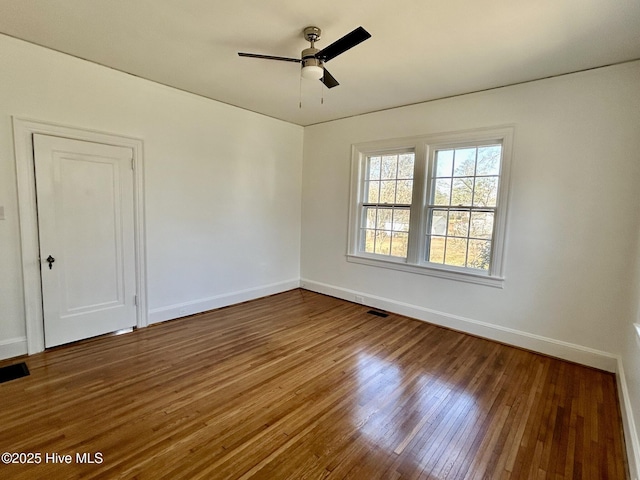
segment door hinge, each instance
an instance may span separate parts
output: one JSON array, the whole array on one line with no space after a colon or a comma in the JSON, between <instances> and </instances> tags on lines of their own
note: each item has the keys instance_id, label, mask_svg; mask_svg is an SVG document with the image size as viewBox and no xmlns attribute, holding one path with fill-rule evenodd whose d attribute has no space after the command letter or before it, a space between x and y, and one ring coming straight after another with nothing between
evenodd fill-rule
<instances>
[{"instance_id":1,"label":"door hinge","mask_svg":"<svg viewBox=\"0 0 640 480\"><path fill-rule=\"evenodd\" d=\"M135 162L133 158L131 160L131 169L134 170L135 170Z\"/></svg>"},{"instance_id":2,"label":"door hinge","mask_svg":"<svg viewBox=\"0 0 640 480\"><path fill-rule=\"evenodd\" d=\"M138 299L137 295L134 295L134 305L137 306L138 306Z\"/></svg>"}]
</instances>

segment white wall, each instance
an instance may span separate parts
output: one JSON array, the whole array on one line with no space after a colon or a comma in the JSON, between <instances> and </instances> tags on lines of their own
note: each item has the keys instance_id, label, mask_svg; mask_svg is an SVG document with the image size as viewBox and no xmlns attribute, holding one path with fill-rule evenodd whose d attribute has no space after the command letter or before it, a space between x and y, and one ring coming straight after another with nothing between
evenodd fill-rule
<instances>
[{"instance_id":1,"label":"white wall","mask_svg":"<svg viewBox=\"0 0 640 480\"><path fill-rule=\"evenodd\" d=\"M631 470L640 473L640 440L639 436L640 430L640 336L636 331L634 323L640 324L640 231L639 229L637 243L636 271L635 280L631 283L635 296L635 310L633 316L623 323L622 328L623 343L622 348L621 368L624 373L624 383L619 386L621 401L623 405L623 416L626 412L628 417L625 423L627 440L635 443L636 450L628 455ZM640 162L640 155L636 157Z\"/></svg>"},{"instance_id":2,"label":"white wall","mask_svg":"<svg viewBox=\"0 0 640 480\"><path fill-rule=\"evenodd\" d=\"M225 303L296 286L299 278L300 208L303 128L179 91L4 36L0 37L0 206L4 206L6 218L0 224L0 358L16 354L15 348L25 336L16 183L11 117L15 116L139 138L144 141L148 286L150 322L177 317L180 311L191 313Z\"/></svg>"},{"instance_id":3,"label":"white wall","mask_svg":"<svg viewBox=\"0 0 640 480\"><path fill-rule=\"evenodd\" d=\"M631 336L631 319L636 318L640 293L633 283L640 215L640 62L617 66L375 113L312 126L305 128L303 177L301 282L308 288L353 300L360 295L365 303L614 371L622 350L636 419L640 416L640 353ZM495 288L346 262L350 175L350 148L353 143L495 126L513 124L515 132L507 228L504 289Z\"/></svg>"}]
</instances>

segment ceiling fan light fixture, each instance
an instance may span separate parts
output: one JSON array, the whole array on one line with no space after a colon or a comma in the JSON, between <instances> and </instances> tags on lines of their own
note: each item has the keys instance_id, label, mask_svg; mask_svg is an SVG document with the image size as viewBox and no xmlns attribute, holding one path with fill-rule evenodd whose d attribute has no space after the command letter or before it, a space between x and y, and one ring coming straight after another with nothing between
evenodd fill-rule
<instances>
[{"instance_id":1,"label":"ceiling fan light fixture","mask_svg":"<svg viewBox=\"0 0 640 480\"><path fill-rule=\"evenodd\" d=\"M319 80L323 77L324 72L323 68L317 65L310 65L302 67L301 74L304 79Z\"/></svg>"},{"instance_id":2,"label":"ceiling fan light fixture","mask_svg":"<svg viewBox=\"0 0 640 480\"><path fill-rule=\"evenodd\" d=\"M315 57L319 50L313 47L311 47L302 51L302 54L301 67L302 65L301 74L304 79L318 80L322 79L324 72L321 59Z\"/></svg>"}]
</instances>

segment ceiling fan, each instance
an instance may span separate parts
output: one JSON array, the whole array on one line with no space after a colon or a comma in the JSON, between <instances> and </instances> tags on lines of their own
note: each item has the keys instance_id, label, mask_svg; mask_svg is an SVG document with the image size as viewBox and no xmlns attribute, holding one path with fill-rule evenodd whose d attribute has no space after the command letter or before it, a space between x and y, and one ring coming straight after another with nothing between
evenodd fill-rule
<instances>
[{"instance_id":1,"label":"ceiling fan","mask_svg":"<svg viewBox=\"0 0 640 480\"><path fill-rule=\"evenodd\" d=\"M339 85L338 81L328 72L324 66L325 63L350 49L371 37L371 36L364 28L360 26L328 46L321 50L315 48L315 42L319 40L321 36L321 29L314 26L308 26L303 31L303 37L311 43L310 48L304 49L301 53L301 59L239 52L238 55L242 57L247 57L292 62L301 63L301 73L302 77L321 81L328 88L332 88Z\"/></svg>"}]
</instances>

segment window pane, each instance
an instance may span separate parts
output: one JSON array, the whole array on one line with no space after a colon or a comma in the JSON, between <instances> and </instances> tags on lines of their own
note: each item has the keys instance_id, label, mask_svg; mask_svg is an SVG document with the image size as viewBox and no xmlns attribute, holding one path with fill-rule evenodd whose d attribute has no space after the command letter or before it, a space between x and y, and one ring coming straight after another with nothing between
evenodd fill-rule
<instances>
[{"instance_id":1,"label":"window pane","mask_svg":"<svg viewBox=\"0 0 640 480\"><path fill-rule=\"evenodd\" d=\"M455 178L453 180L451 198L451 205L455 205L457 206L462 205L466 206L472 204L473 188L474 182L474 178Z\"/></svg>"},{"instance_id":2,"label":"window pane","mask_svg":"<svg viewBox=\"0 0 640 480\"><path fill-rule=\"evenodd\" d=\"M377 214L376 229L381 230L391 230L393 209L389 208L377 208Z\"/></svg>"},{"instance_id":3,"label":"window pane","mask_svg":"<svg viewBox=\"0 0 640 480\"><path fill-rule=\"evenodd\" d=\"M478 177L476 180L473 204L475 206L484 206L493 207L497 205L498 177Z\"/></svg>"},{"instance_id":4,"label":"window pane","mask_svg":"<svg viewBox=\"0 0 640 480\"><path fill-rule=\"evenodd\" d=\"M468 237L469 217L469 211L450 211L449 214L449 219L447 233L449 236Z\"/></svg>"},{"instance_id":5,"label":"window pane","mask_svg":"<svg viewBox=\"0 0 640 480\"><path fill-rule=\"evenodd\" d=\"M429 256L428 261L441 264L444 263L444 257L445 237L433 236L429 238Z\"/></svg>"},{"instance_id":6,"label":"window pane","mask_svg":"<svg viewBox=\"0 0 640 480\"><path fill-rule=\"evenodd\" d=\"M365 182L365 191L367 192L365 202L368 203L378 203L379 199L380 182L377 181Z\"/></svg>"},{"instance_id":7,"label":"window pane","mask_svg":"<svg viewBox=\"0 0 640 480\"><path fill-rule=\"evenodd\" d=\"M451 185L451 179L434 179L433 198L433 204L438 205L450 205Z\"/></svg>"},{"instance_id":8,"label":"window pane","mask_svg":"<svg viewBox=\"0 0 640 480\"><path fill-rule=\"evenodd\" d=\"M464 148L460 149L455 149L454 160L454 176L473 176L475 173L475 168L476 148Z\"/></svg>"},{"instance_id":9,"label":"window pane","mask_svg":"<svg viewBox=\"0 0 640 480\"><path fill-rule=\"evenodd\" d=\"M398 178L403 179L413 179L415 153L407 153L399 155L398 166Z\"/></svg>"},{"instance_id":10,"label":"window pane","mask_svg":"<svg viewBox=\"0 0 640 480\"><path fill-rule=\"evenodd\" d=\"M401 204L411 204L412 198L412 194L413 180L400 180L397 182L396 193L396 203Z\"/></svg>"},{"instance_id":11,"label":"window pane","mask_svg":"<svg viewBox=\"0 0 640 480\"><path fill-rule=\"evenodd\" d=\"M407 255L408 237L408 233L395 232L392 234L391 249L391 255L398 257L406 257Z\"/></svg>"},{"instance_id":12,"label":"window pane","mask_svg":"<svg viewBox=\"0 0 640 480\"><path fill-rule=\"evenodd\" d=\"M369 157L369 164L368 179L373 180L380 179L380 169L381 161L380 157Z\"/></svg>"},{"instance_id":13,"label":"window pane","mask_svg":"<svg viewBox=\"0 0 640 480\"><path fill-rule=\"evenodd\" d=\"M501 145L495 145L493 146L482 147L478 148L478 153L477 170L476 175L497 175L500 173Z\"/></svg>"},{"instance_id":14,"label":"window pane","mask_svg":"<svg viewBox=\"0 0 640 480\"><path fill-rule=\"evenodd\" d=\"M376 216L377 208L373 207L364 207L365 213L365 218L366 216L365 223L366 221L365 227L368 229L374 229L376 224Z\"/></svg>"},{"instance_id":15,"label":"window pane","mask_svg":"<svg viewBox=\"0 0 640 480\"><path fill-rule=\"evenodd\" d=\"M491 242L482 240L469 240L469 248L467 264L468 267L473 268L480 269L488 271L491 254Z\"/></svg>"},{"instance_id":16,"label":"window pane","mask_svg":"<svg viewBox=\"0 0 640 480\"><path fill-rule=\"evenodd\" d=\"M471 219L469 237L490 239L493 232L494 212L471 212Z\"/></svg>"},{"instance_id":17,"label":"window pane","mask_svg":"<svg viewBox=\"0 0 640 480\"><path fill-rule=\"evenodd\" d=\"M446 240L446 245L445 264L455 266L459 266L464 267L466 262L466 258L467 240L460 238L452 238L448 237Z\"/></svg>"},{"instance_id":18,"label":"window pane","mask_svg":"<svg viewBox=\"0 0 640 480\"><path fill-rule=\"evenodd\" d=\"M396 191L396 184L395 180L384 180L380 182L380 198L379 203L387 203L391 204L396 203L395 197Z\"/></svg>"},{"instance_id":19,"label":"window pane","mask_svg":"<svg viewBox=\"0 0 640 480\"><path fill-rule=\"evenodd\" d=\"M380 254L389 255L390 252L391 240L390 232L382 231L377 231L375 237L375 248L374 253Z\"/></svg>"},{"instance_id":20,"label":"window pane","mask_svg":"<svg viewBox=\"0 0 640 480\"><path fill-rule=\"evenodd\" d=\"M445 235L447 230L447 210L432 210L431 224L431 228L430 233L433 235Z\"/></svg>"},{"instance_id":21,"label":"window pane","mask_svg":"<svg viewBox=\"0 0 640 480\"><path fill-rule=\"evenodd\" d=\"M409 232L410 211L407 209L394 209L393 220L393 226L392 230L396 231Z\"/></svg>"},{"instance_id":22,"label":"window pane","mask_svg":"<svg viewBox=\"0 0 640 480\"><path fill-rule=\"evenodd\" d=\"M367 229L368 230L365 230L364 240L365 244L364 247L364 251L368 253L374 253L375 236L375 232L376 231Z\"/></svg>"},{"instance_id":23,"label":"window pane","mask_svg":"<svg viewBox=\"0 0 640 480\"><path fill-rule=\"evenodd\" d=\"M397 163L398 155L393 155L391 156L382 156L381 173L381 179L392 179L396 178L397 172Z\"/></svg>"},{"instance_id":24,"label":"window pane","mask_svg":"<svg viewBox=\"0 0 640 480\"><path fill-rule=\"evenodd\" d=\"M453 150L442 150L436 152L435 177L452 177L453 161Z\"/></svg>"}]
</instances>

